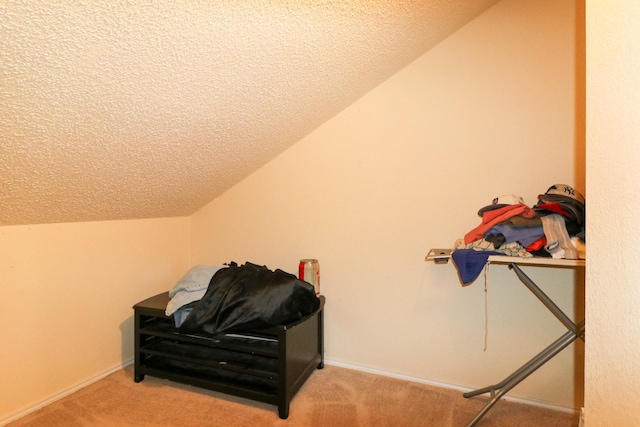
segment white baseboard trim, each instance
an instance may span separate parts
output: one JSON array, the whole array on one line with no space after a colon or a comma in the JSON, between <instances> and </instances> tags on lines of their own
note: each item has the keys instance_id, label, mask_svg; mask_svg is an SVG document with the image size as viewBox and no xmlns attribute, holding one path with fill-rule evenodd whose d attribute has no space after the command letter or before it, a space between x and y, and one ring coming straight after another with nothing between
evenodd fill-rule
<instances>
[{"instance_id":1,"label":"white baseboard trim","mask_svg":"<svg viewBox=\"0 0 640 427\"><path fill-rule=\"evenodd\" d=\"M452 384L418 378L406 375L350 364L332 360L324 359L325 364L374 374L406 381L424 384L436 387L458 390L464 393L474 390L470 388ZM509 401L566 413L578 414L580 409L565 406L537 400L508 396L504 396L502 399Z\"/></svg>"},{"instance_id":2,"label":"white baseboard trim","mask_svg":"<svg viewBox=\"0 0 640 427\"><path fill-rule=\"evenodd\" d=\"M50 397L40 402L10 416L4 419L0 420L0 426L4 426L9 423L17 420L48 405L65 397L89 385L94 383L119 370L130 365L135 361L132 358L105 371L93 377L81 382Z\"/></svg>"}]
</instances>

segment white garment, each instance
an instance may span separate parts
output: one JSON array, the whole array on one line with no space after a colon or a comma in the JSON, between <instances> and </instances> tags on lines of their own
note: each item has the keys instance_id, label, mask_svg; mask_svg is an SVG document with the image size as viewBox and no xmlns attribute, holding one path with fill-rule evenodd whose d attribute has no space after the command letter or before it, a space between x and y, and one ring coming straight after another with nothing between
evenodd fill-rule
<instances>
[{"instance_id":1,"label":"white garment","mask_svg":"<svg viewBox=\"0 0 640 427\"><path fill-rule=\"evenodd\" d=\"M549 214L540 218L542 222L543 229L547 242L545 249L550 253L553 258L578 259L578 254L576 248L572 244L566 228L566 224L564 218L558 214Z\"/></svg>"}]
</instances>

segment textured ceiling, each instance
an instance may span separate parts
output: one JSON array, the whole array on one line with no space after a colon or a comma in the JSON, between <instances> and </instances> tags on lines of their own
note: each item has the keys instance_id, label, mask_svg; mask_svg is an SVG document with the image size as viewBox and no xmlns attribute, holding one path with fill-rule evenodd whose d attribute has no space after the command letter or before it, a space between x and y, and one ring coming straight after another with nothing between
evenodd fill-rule
<instances>
[{"instance_id":1,"label":"textured ceiling","mask_svg":"<svg viewBox=\"0 0 640 427\"><path fill-rule=\"evenodd\" d=\"M56 0L38 1L0 0L0 225L27 224L182 216L189 216L488 8L498 0L361 0L241 0L236 1L138 0Z\"/></svg>"}]
</instances>

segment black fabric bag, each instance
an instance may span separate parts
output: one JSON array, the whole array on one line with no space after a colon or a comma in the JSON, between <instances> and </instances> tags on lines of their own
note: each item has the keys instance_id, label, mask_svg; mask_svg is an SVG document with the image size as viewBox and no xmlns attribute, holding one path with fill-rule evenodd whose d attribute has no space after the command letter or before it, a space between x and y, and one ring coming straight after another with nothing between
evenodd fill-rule
<instances>
[{"instance_id":1,"label":"black fabric bag","mask_svg":"<svg viewBox=\"0 0 640 427\"><path fill-rule=\"evenodd\" d=\"M200 333L215 334L223 332L257 330L279 325L286 325L309 316L319 308L320 302L316 296L313 285L298 279L295 275L279 270L271 271L267 267L249 263L239 266L234 262L229 267L221 269L214 274L202 299L196 303L188 317L178 329L179 333Z\"/></svg>"}]
</instances>

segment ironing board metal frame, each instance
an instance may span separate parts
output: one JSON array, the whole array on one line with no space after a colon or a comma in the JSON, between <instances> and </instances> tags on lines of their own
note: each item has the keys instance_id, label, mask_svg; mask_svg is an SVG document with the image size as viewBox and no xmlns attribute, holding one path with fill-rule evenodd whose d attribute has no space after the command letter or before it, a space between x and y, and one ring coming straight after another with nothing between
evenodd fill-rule
<instances>
[{"instance_id":1,"label":"ironing board metal frame","mask_svg":"<svg viewBox=\"0 0 640 427\"><path fill-rule=\"evenodd\" d=\"M581 268L585 266L585 260L574 260L543 258L519 258L507 256L489 256L487 263L506 264L517 276L523 283L567 329L565 333L538 354L500 382L495 384L462 394L466 398L488 393L493 397L467 426L472 427L510 390L530 375L565 348L579 338L584 341L585 327L584 320L576 323L570 318L521 270L520 265L553 267Z\"/></svg>"}]
</instances>

